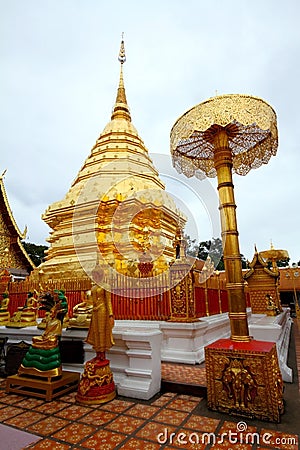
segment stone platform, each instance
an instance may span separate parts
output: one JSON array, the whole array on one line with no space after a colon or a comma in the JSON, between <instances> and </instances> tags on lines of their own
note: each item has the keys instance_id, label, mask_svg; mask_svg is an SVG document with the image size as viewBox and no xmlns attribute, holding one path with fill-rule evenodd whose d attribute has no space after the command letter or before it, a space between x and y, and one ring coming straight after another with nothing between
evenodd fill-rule
<instances>
[{"instance_id":1,"label":"stone platform","mask_svg":"<svg viewBox=\"0 0 300 450\"><path fill-rule=\"evenodd\" d=\"M230 327L227 313L202 318L194 322L187 323L160 321L138 321L116 320L113 332L115 346L107 353L117 390L119 395L135 398L148 400L160 391L161 385L161 362L186 364L193 365L203 363L205 359L204 348L219 339L230 337ZM276 343L280 367L284 381L292 382L292 371L287 366L287 360L291 326L290 311L287 307L279 316L269 317L265 315L252 315L249 308L248 317L250 333L256 340L263 340ZM9 337L8 344L23 341L31 344L32 336L42 334L42 330L32 327L17 329L0 327L0 337ZM67 342L76 341L84 342L87 335L87 329L63 329L61 340ZM69 363L63 363L63 369L69 371L83 373L83 363ZM95 353L89 344L84 343L84 362L93 358Z\"/></svg>"},{"instance_id":2,"label":"stone platform","mask_svg":"<svg viewBox=\"0 0 300 450\"><path fill-rule=\"evenodd\" d=\"M289 308L283 308L283 312L276 316L268 316L261 314L252 314L249 321L249 333L256 340L276 343L277 353L281 372L283 379L283 381L292 383L293 377L292 369L287 366L288 354L290 341L292 321Z\"/></svg>"}]
</instances>

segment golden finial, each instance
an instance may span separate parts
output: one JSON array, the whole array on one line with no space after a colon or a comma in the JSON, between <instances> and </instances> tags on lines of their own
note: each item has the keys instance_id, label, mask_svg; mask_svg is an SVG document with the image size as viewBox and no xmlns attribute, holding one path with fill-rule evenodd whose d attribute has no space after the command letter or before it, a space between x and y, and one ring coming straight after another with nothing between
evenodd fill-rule
<instances>
[{"instance_id":1,"label":"golden finial","mask_svg":"<svg viewBox=\"0 0 300 450\"><path fill-rule=\"evenodd\" d=\"M124 32L122 32L122 38L120 48L118 59L121 64L123 64L126 60L125 50L124 41Z\"/></svg>"},{"instance_id":2,"label":"golden finial","mask_svg":"<svg viewBox=\"0 0 300 450\"><path fill-rule=\"evenodd\" d=\"M123 37L124 33L122 33L122 37L119 55L118 59L121 64L120 73L119 85L118 87L117 96L114 108L113 107L112 119L118 118L122 118L131 121L129 109L127 103L124 83L123 76L123 65L126 60L125 52L124 41Z\"/></svg>"}]
</instances>

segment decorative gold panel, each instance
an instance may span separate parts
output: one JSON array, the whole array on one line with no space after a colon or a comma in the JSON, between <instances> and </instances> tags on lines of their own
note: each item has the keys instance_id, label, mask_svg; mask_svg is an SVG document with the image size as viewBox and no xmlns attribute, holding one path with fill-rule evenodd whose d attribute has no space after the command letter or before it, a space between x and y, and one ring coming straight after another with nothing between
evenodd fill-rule
<instances>
[{"instance_id":1,"label":"decorative gold panel","mask_svg":"<svg viewBox=\"0 0 300 450\"><path fill-rule=\"evenodd\" d=\"M280 369L278 363L275 343L259 341L237 342L227 339L221 339L205 348L205 354L207 385L208 407L214 410L231 414L275 422L280 422L280 416L283 411L283 384Z\"/></svg>"}]
</instances>

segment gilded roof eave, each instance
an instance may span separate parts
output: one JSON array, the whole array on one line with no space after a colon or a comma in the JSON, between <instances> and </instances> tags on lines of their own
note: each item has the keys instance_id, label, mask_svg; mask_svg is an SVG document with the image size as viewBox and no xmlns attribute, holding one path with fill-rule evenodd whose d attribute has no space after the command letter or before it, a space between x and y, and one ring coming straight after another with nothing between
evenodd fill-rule
<instances>
[{"instance_id":1,"label":"gilded roof eave","mask_svg":"<svg viewBox=\"0 0 300 450\"><path fill-rule=\"evenodd\" d=\"M8 198L6 192L4 184L4 177L2 174L0 177L0 181L1 195L3 199L6 209L12 225L19 239L25 239L27 232L27 228L26 226L23 233L22 233L19 228L15 220L9 204Z\"/></svg>"},{"instance_id":2,"label":"gilded roof eave","mask_svg":"<svg viewBox=\"0 0 300 450\"><path fill-rule=\"evenodd\" d=\"M24 248L20 239L18 237L17 242L19 247L22 253L30 265L33 269L36 267L35 265L28 254Z\"/></svg>"},{"instance_id":3,"label":"gilded roof eave","mask_svg":"<svg viewBox=\"0 0 300 450\"><path fill-rule=\"evenodd\" d=\"M4 184L4 177L5 171L0 177L0 186L1 194L0 194L3 200L3 203L6 209L7 215L11 223L12 228L13 232L16 236L16 242L18 249L25 259L30 267L33 269L35 268L35 265L27 253L23 246L21 241L26 237L27 232L27 228L26 226L23 233L22 233L19 228L15 220L11 209L9 203Z\"/></svg>"}]
</instances>

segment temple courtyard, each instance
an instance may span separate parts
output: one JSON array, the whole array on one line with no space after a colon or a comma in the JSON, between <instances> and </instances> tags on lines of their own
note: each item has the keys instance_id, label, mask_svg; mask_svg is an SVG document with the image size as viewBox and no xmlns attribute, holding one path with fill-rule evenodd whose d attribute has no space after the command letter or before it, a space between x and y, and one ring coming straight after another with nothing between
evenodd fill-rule
<instances>
[{"instance_id":1,"label":"temple courtyard","mask_svg":"<svg viewBox=\"0 0 300 450\"><path fill-rule=\"evenodd\" d=\"M300 335L300 319L294 319L292 329L288 361L288 366L293 369L294 376L293 383L284 383L284 395L285 411L279 424L242 418L212 411L207 408L205 396L205 363L196 365L162 363L162 390L148 401L119 396L107 404L84 406L75 402L76 391L60 397L50 402L28 396L5 393L6 378L1 378L0 395L1 423L0 428L0 448L4 450L39 449L61 450L76 449L94 449L98 450L119 449L147 450L184 448L201 449L241 449L245 450L266 449L298 449L299 435L299 411Z\"/></svg>"}]
</instances>

